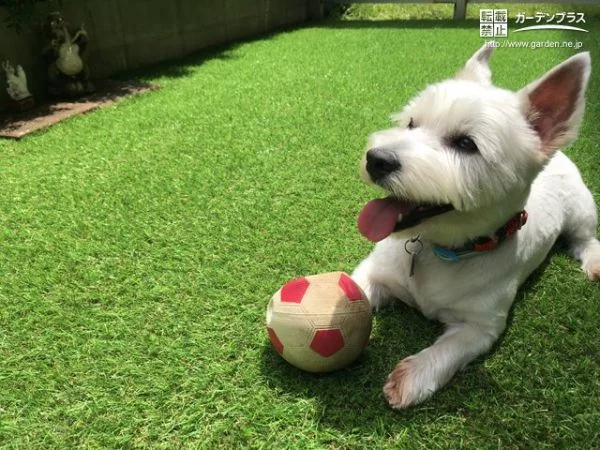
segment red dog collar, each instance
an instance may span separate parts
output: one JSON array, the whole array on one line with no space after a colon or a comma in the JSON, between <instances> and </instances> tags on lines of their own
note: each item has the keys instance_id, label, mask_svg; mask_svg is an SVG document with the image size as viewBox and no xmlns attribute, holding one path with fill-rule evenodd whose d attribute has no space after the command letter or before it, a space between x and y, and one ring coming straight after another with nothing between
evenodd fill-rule
<instances>
[{"instance_id":1,"label":"red dog collar","mask_svg":"<svg viewBox=\"0 0 600 450\"><path fill-rule=\"evenodd\" d=\"M478 253L491 250L497 247L503 242L514 235L519 230L524 226L527 221L528 215L524 209L511 218L505 225L500 228L491 236L480 237L458 248L449 248L436 245L433 246L433 252L442 259L450 261L457 261L463 258L474 255Z\"/></svg>"}]
</instances>

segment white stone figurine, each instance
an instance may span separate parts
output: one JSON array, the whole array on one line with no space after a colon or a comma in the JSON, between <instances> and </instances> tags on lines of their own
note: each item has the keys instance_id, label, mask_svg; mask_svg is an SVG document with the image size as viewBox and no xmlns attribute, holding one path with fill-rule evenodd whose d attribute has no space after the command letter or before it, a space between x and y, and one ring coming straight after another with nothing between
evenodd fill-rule
<instances>
[{"instance_id":1,"label":"white stone figurine","mask_svg":"<svg viewBox=\"0 0 600 450\"><path fill-rule=\"evenodd\" d=\"M78 38L82 35L88 36L82 24L82 26L72 38L65 24L63 27L65 36L65 40L60 46L58 50L58 59L56 60L56 64L59 70L65 75L72 76L79 74L84 69L84 65L79 53L80 53L80 46L76 43Z\"/></svg>"},{"instance_id":2,"label":"white stone figurine","mask_svg":"<svg viewBox=\"0 0 600 450\"><path fill-rule=\"evenodd\" d=\"M31 96L27 86L27 78L22 66L18 65L15 68L9 61L5 61L2 66L6 74L7 82L7 94L16 102Z\"/></svg>"}]
</instances>

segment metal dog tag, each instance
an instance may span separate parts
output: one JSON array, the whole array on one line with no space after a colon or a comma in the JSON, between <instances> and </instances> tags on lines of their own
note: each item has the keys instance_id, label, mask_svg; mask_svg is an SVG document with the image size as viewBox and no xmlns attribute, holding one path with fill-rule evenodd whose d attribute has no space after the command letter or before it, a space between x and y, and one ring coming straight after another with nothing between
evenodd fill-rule
<instances>
[{"instance_id":1,"label":"metal dog tag","mask_svg":"<svg viewBox=\"0 0 600 450\"><path fill-rule=\"evenodd\" d=\"M404 246L407 253L411 256L409 276L412 277L414 274L416 262L416 258L423 249L423 244L421 240L419 235L406 241Z\"/></svg>"}]
</instances>

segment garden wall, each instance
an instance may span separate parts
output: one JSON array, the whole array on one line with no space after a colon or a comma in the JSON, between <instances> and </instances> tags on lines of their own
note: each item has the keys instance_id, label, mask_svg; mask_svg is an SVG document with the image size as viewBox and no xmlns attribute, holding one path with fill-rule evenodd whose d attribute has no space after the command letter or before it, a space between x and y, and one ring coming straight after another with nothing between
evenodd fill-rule
<instances>
[{"instance_id":1,"label":"garden wall","mask_svg":"<svg viewBox=\"0 0 600 450\"><path fill-rule=\"evenodd\" d=\"M297 24L318 16L320 0L62 0L62 11L66 20L74 25L84 24L90 39L87 57L93 78L103 78L122 71L136 68L187 55L213 45L225 43ZM30 89L34 94L43 94L46 69L41 60L42 41L39 29L25 31L19 34L0 23L0 60L8 59L22 65L28 74ZM0 75L0 110L6 107L5 77L3 71ZM7 16L7 11L0 7L0 20Z\"/></svg>"}]
</instances>

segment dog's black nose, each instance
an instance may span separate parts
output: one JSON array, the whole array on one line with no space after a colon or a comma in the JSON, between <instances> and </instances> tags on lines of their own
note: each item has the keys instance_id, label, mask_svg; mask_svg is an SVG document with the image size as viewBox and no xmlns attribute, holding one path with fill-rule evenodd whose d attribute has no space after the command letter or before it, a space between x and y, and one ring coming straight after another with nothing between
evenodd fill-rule
<instances>
[{"instance_id":1,"label":"dog's black nose","mask_svg":"<svg viewBox=\"0 0 600 450\"><path fill-rule=\"evenodd\" d=\"M366 158L366 169L373 181L376 182L393 172L401 168L401 164L390 150L382 148L374 148L367 151Z\"/></svg>"}]
</instances>

